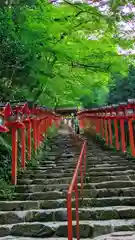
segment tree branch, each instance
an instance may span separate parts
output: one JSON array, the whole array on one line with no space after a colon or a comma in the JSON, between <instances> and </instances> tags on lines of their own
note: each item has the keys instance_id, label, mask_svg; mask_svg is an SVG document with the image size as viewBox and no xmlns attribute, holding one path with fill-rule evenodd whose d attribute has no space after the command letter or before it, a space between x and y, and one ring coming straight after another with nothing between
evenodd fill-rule
<instances>
[{"instance_id":1,"label":"tree branch","mask_svg":"<svg viewBox=\"0 0 135 240\"><path fill-rule=\"evenodd\" d=\"M92 64L77 63L71 63L72 68L85 68L92 69L92 71L96 71L105 72L106 71L107 73L110 69L111 65L109 64L104 64L104 66Z\"/></svg>"}]
</instances>

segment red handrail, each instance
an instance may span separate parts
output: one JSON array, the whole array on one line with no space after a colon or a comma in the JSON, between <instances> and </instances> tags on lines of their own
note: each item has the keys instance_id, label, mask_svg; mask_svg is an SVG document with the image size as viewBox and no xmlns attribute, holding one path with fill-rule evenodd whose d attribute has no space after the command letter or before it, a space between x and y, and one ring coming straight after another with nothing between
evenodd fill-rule
<instances>
[{"instance_id":1,"label":"red handrail","mask_svg":"<svg viewBox=\"0 0 135 240\"><path fill-rule=\"evenodd\" d=\"M82 196L83 188L83 181L85 176L86 170L86 140L84 140L81 151L73 176L71 183L68 189L67 196L67 207L68 225L68 240L72 240L73 238L72 218L72 193L75 192L76 210L76 232L77 240L81 239L80 238L79 227L79 217L78 208L79 210L78 198L79 194L78 193L78 176L80 171L81 183L81 194Z\"/></svg>"}]
</instances>

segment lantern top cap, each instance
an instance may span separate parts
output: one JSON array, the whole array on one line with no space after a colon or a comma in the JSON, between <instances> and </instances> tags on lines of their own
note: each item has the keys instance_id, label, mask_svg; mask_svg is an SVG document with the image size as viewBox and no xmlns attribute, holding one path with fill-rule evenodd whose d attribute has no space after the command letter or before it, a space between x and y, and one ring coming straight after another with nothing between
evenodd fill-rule
<instances>
[{"instance_id":1,"label":"lantern top cap","mask_svg":"<svg viewBox=\"0 0 135 240\"><path fill-rule=\"evenodd\" d=\"M102 105L100 109L103 109L105 107L103 106Z\"/></svg>"},{"instance_id":2,"label":"lantern top cap","mask_svg":"<svg viewBox=\"0 0 135 240\"><path fill-rule=\"evenodd\" d=\"M127 103L128 101L129 104L132 103L130 104L135 103L135 99L128 99Z\"/></svg>"},{"instance_id":3,"label":"lantern top cap","mask_svg":"<svg viewBox=\"0 0 135 240\"><path fill-rule=\"evenodd\" d=\"M7 103L4 109L4 116L7 117L11 116L12 114L12 109L10 103Z\"/></svg>"},{"instance_id":4,"label":"lantern top cap","mask_svg":"<svg viewBox=\"0 0 135 240\"><path fill-rule=\"evenodd\" d=\"M25 103L21 110L22 113L25 114L30 114L30 110L27 103Z\"/></svg>"},{"instance_id":5,"label":"lantern top cap","mask_svg":"<svg viewBox=\"0 0 135 240\"><path fill-rule=\"evenodd\" d=\"M118 104L112 104L113 109L114 108L117 108L118 106Z\"/></svg>"},{"instance_id":6,"label":"lantern top cap","mask_svg":"<svg viewBox=\"0 0 135 240\"><path fill-rule=\"evenodd\" d=\"M120 105L118 106L123 106L128 104L126 102L122 102L118 104Z\"/></svg>"},{"instance_id":7,"label":"lantern top cap","mask_svg":"<svg viewBox=\"0 0 135 240\"><path fill-rule=\"evenodd\" d=\"M109 108L112 109L113 109L113 105L109 105Z\"/></svg>"},{"instance_id":8,"label":"lantern top cap","mask_svg":"<svg viewBox=\"0 0 135 240\"><path fill-rule=\"evenodd\" d=\"M111 105L107 105L106 107L107 109L111 109L113 107Z\"/></svg>"}]
</instances>

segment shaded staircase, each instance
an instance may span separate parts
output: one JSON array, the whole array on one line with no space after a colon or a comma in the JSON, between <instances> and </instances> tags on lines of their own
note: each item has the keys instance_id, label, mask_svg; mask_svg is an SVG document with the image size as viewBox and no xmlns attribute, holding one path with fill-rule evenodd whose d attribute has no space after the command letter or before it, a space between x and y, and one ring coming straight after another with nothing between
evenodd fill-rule
<instances>
[{"instance_id":1,"label":"shaded staircase","mask_svg":"<svg viewBox=\"0 0 135 240\"><path fill-rule=\"evenodd\" d=\"M59 239L62 240L67 240L67 222L66 199L66 195L67 189L72 178L77 158L81 149L74 144L70 136L66 132L60 132L58 136L53 139L52 144L52 150L47 157L42 159L39 166L25 171L23 175L18 181L16 188L15 201L0 201L0 239L8 239L31 240L35 238L42 239L46 238L53 240ZM101 240L103 239L107 240L114 239L120 240L129 239L135 239L134 233L135 229L135 164L133 160L129 160L115 153L108 151L104 151L97 145L90 140L88 140L87 157L87 172L84 186L83 199L79 199L80 231L80 238ZM76 237L75 222L74 220L73 227L74 236ZM102 238L101 235L109 234L113 234ZM75 221L75 210L73 209L73 217ZM75 206L75 200L73 200L73 206Z\"/></svg>"}]
</instances>

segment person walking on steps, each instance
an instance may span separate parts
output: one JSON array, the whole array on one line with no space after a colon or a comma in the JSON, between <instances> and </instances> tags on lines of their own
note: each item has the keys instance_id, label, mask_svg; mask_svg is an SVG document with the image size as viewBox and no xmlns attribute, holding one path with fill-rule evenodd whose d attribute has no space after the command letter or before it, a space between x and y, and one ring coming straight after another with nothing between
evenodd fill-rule
<instances>
[{"instance_id":1,"label":"person walking on steps","mask_svg":"<svg viewBox=\"0 0 135 240\"><path fill-rule=\"evenodd\" d=\"M76 116L74 122L75 128L75 132L76 134L80 134L79 123L78 119L77 118Z\"/></svg>"},{"instance_id":2,"label":"person walking on steps","mask_svg":"<svg viewBox=\"0 0 135 240\"><path fill-rule=\"evenodd\" d=\"M71 125L73 129L74 127L74 119L75 117L73 113L71 115Z\"/></svg>"}]
</instances>

